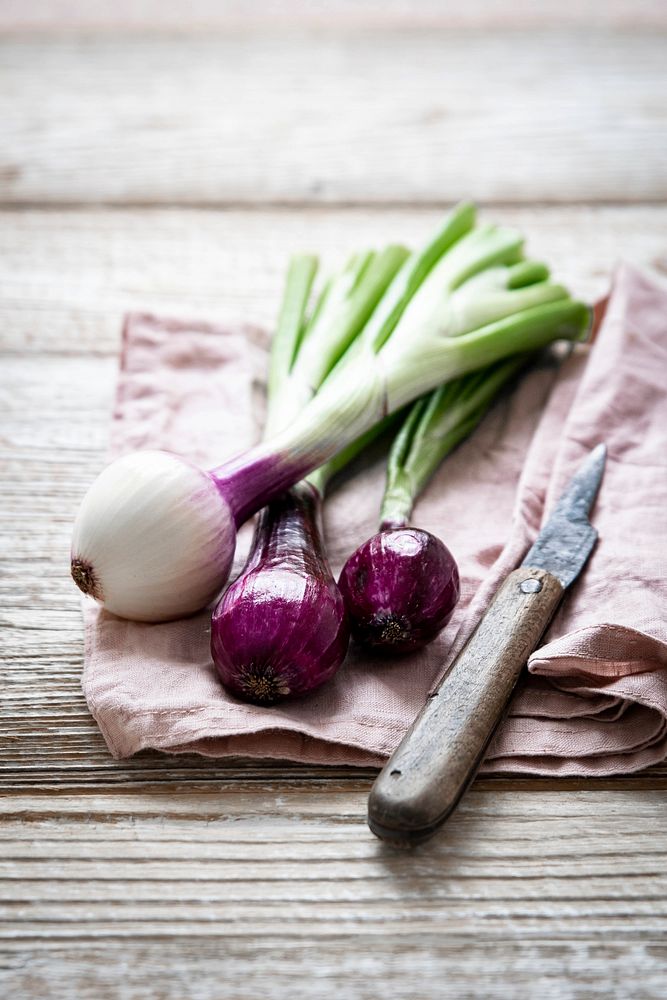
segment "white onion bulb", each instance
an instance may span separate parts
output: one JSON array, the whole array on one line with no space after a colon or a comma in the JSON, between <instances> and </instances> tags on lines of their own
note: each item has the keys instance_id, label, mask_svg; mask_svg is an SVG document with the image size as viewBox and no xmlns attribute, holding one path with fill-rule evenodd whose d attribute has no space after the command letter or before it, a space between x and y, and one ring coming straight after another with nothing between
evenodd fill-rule
<instances>
[{"instance_id":1,"label":"white onion bulb","mask_svg":"<svg viewBox=\"0 0 667 1000\"><path fill-rule=\"evenodd\" d=\"M216 596L229 574L235 546L235 524L228 505L211 476L177 456L158 451L136 451L113 462L100 475L85 496L75 522L72 544L72 575L80 589L103 603L107 610L119 616L140 621L162 621L186 615L202 608Z\"/></svg>"}]
</instances>

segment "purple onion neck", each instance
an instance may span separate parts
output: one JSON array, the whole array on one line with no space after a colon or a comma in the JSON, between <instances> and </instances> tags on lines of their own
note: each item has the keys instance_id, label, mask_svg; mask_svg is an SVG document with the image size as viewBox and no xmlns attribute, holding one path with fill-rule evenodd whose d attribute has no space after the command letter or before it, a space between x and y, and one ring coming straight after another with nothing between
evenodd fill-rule
<instances>
[{"instance_id":1,"label":"purple onion neck","mask_svg":"<svg viewBox=\"0 0 667 1000\"><path fill-rule=\"evenodd\" d=\"M284 493L329 456L330 450L324 453L321 447L288 450L284 449L278 450L270 443L261 443L209 472L230 508L237 528L241 526L250 516Z\"/></svg>"},{"instance_id":2,"label":"purple onion neck","mask_svg":"<svg viewBox=\"0 0 667 1000\"><path fill-rule=\"evenodd\" d=\"M379 532L396 529L402 529L410 527L410 523L413 509L413 502L412 497L406 495L399 497L385 495L380 514Z\"/></svg>"},{"instance_id":3,"label":"purple onion neck","mask_svg":"<svg viewBox=\"0 0 667 1000\"><path fill-rule=\"evenodd\" d=\"M409 526L409 517L397 514L395 515L389 515L381 520L379 528L380 532L396 529L401 529Z\"/></svg>"},{"instance_id":4,"label":"purple onion neck","mask_svg":"<svg viewBox=\"0 0 667 1000\"><path fill-rule=\"evenodd\" d=\"M370 370L351 375L344 395L337 380L325 384L292 424L276 435L209 472L229 506L238 527L254 513L279 496L309 473L326 462L385 416L385 394Z\"/></svg>"},{"instance_id":5,"label":"purple onion neck","mask_svg":"<svg viewBox=\"0 0 667 1000\"><path fill-rule=\"evenodd\" d=\"M244 570L245 574L260 565L270 565L276 562L290 562L309 575L325 579L331 576L323 545L322 518L322 498L316 488L306 481L300 481L263 508L257 522L249 555Z\"/></svg>"}]
</instances>

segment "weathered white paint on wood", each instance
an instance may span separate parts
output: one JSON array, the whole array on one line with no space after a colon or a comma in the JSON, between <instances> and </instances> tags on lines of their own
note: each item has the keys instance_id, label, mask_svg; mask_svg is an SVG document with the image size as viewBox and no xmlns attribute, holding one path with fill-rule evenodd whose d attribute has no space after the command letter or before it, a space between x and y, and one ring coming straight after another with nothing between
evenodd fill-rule
<instances>
[{"instance_id":1,"label":"weathered white paint on wood","mask_svg":"<svg viewBox=\"0 0 667 1000\"><path fill-rule=\"evenodd\" d=\"M282 910L280 933L290 937L305 920L312 935L328 937L353 919L364 921L362 933L378 934L386 923L395 923L396 934L408 936L431 916L447 934L462 937L487 929L503 933L517 915L525 919L526 937L565 937L576 919L584 936L600 937L622 909L642 927L628 926L626 938L664 931L667 918L666 875L659 865L667 834L655 833L664 813L664 796L658 792L610 792L602 799L593 792L545 793L533 799L517 792L470 793L448 826L427 844L412 852L393 849L369 836L365 822L365 788L350 791L334 782L325 797L318 790L265 788L261 802L255 791L228 787L225 793L128 793L0 799L2 826L0 939L21 937L23 924L47 923L49 936L70 938L86 930L97 937L112 936L106 904L118 904L121 921L148 921L139 936L162 936L157 923L164 921L186 935L189 921L211 925L207 933L249 937L255 932L242 918L243 911L262 922L261 936L271 933L271 911ZM17 901L4 902L15 879L30 885ZM603 852L598 845L601 825L613 835Z\"/></svg>"},{"instance_id":2,"label":"weathered white paint on wood","mask_svg":"<svg viewBox=\"0 0 667 1000\"><path fill-rule=\"evenodd\" d=\"M66 358L117 355L122 314L127 309L155 310L167 315L196 316L222 321L244 321L270 328L274 321L290 252L317 250L324 268L339 263L353 249L401 240L413 247L426 238L442 217L445 209L406 207L337 209L321 207L303 211L290 208L267 210L153 209L0 211L0 349L18 354L56 355ZM590 302L607 291L613 266L621 256L667 269L667 205L623 207L597 206L481 207L479 218L515 226L525 234L528 253L549 263L556 278ZM78 383L75 366L70 377Z\"/></svg>"},{"instance_id":3,"label":"weathered white paint on wood","mask_svg":"<svg viewBox=\"0 0 667 1000\"><path fill-rule=\"evenodd\" d=\"M486 200L576 202L657 200L666 195L667 132L664 127L664 94L667 88L664 32L617 31L459 32L436 27L429 31L401 30L252 33L148 38L15 39L2 41L0 59L0 116L4 135L0 150L0 202L266 203L271 202L447 202L463 196Z\"/></svg>"},{"instance_id":4,"label":"weathered white paint on wood","mask_svg":"<svg viewBox=\"0 0 667 1000\"><path fill-rule=\"evenodd\" d=\"M444 3L440 0L338 0L140 0L116 0L112 5L106 0L53 0L40 4L27 4L21 0L3 0L0 4L0 32L48 32L53 35L74 32L138 32L190 34L205 31L233 30L237 28L290 28L297 24L313 29L329 30L343 26L369 30L379 26L403 29L470 26L486 28L568 26L664 27L667 23L665 7L661 0L540 0L539 4L524 0L469 0L464 4Z\"/></svg>"},{"instance_id":5,"label":"weathered white paint on wood","mask_svg":"<svg viewBox=\"0 0 667 1000\"><path fill-rule=\"evenodd\" d=\"M534 797L514 792L469 793L454 818L433 841L412 852L395 851L369 837L364 820L366 788L349 790L333 781L326 791L272 787L255 790L228 787L224 793L116 794L0 797L0 985L6 995L76 997L124 996L197 997L303 996L327 998L341 992L350 997L534 997L593 997L603 985L606 997L660 997L665 971L666 889L664 867L664 796L656 792L542 794Z\"/></svg>"},{"instance_id":6,"label":"weathered white paint on wood","mask_svg":"<svg viewBox=\"0 0 667 1000\"><path fill-rule=\"evenodd\" d=\"M482 943L447 935L434 924L411 938L397 937L393 929L371 939L346 931L331 940L302 935L295 939L275 933L272 937L224 938L191 936L164 940L44 941L14 948L10 943L0 948L0 962L15 997L67 1000L98 1000L119 997L135 1000L205 1000L261 998L265 1000L326 1000L343 995L346 1000L401 1000L458 1000L478 997L487 1000L576 1000L626 1000L630 997L663 999L666 947L661 940L625 941L621 933L610 934L606 939L588 939L579 935L571 940L486 938Z\"/></svg>"}]
</instances>

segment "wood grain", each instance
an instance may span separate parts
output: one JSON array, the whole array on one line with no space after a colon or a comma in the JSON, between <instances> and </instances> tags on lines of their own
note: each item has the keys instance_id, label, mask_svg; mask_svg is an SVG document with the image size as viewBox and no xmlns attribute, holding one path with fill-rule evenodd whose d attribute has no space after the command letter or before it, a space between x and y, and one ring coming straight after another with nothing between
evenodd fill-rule
<instances>
[{"instance_id":1,"label":"wood grain","mask_svg":"<svg viewBox=\"0 0 667 1000\"><path fill-rule=\"evenodd\" d=\"M563 596L564 589L558 579L544 570L521 566L506 577L473 634L465 645L376 780L369 796L368 815L370 828L379 838L404 846L411 846L433 835L452 813L477 772L489 743L506 710L514 688L531 652L535 649ZM538 591L523 591L522 585L527 582L537 584Z\"/></svg>"},{"instance_id":2,"label":"wood grain","mask_svg":"<svg viewBox=\"0 0 667 1000\"><path fill-rule=\"evenodd\" d=\"M292 31L195 36L186 42L170 37L15 38L0 45L0 114L4 136L0 151L0 202L17 203L267 204L272 203L442 203L464 196L487 201L595 202L657 200L666 196L667 133L663 114L667 74L662 30L518 31L392 30L380 27L372 33L337 29L312 34L297 27Z\"/></svg>"},{"instance_id":3,"label":"wood grain","mask_svg":"<svg viewBox=\"0 0 667 1000\"><path fill-rule=\"evenodd\" d=\"M97 1000L119 996L142 1000L210 1000L224 994L226 1000L289 998L293 1000L327 1000L343 993L347 1000L377 1000L379 987L385 1000L459 1000L476 996L488 1000L534 1000L537 982L541 1000L596 1000L601 996L626 1000L630 997L663 1000L666 945L659 938L625 941L621 933L593 940L579 935L570 939L498 938L484 941L483 950L468 939L448 936L432 924L411 938L397 937L392 928L368 941L347 930L334 939L303 937L286 939L280 935L251 939L184 936L165 940L113 940L47 941L16 945L9 943L0 949L0 960L8 986L20 999L57 997L61 1000Z\"/></svg>"},{"instance_id":4,"label":"wood grain","mask_svg":"<svg viewBox=\"0 0 667 1000\"><path fill-rule=\"evenodd\" d=\"M83 356L90 367L102 356L108 358L107 379L113 378L123 312L132 309L234 322L241 320L269 328L274 321L290 252L316 249L325 268L341 263L347 253L360 246L380 246L399 239L413 246L426 239L440 221L445 208L399 207L221 210L155 208L151 209L0 210L0 350L21 359L27 354L61 366L62 378L85 390L86 375L74 364L68 377L68 364ZM555 277L589 302L607 293L612 269L621 256L667 271L667 205L641 206L504 206L482 207L479 218L515 226L526 235L527 252L550 263ZM61 429L70 424L74 405L67 418L56 420ZM55 385L59 404L64 403L63 390ZM81 420L81 430L85 436L89 422ZM107 431L98 419L96 433ZM15 377L7 372L6 383L12 385ZM49 379L40 382L46 393ZM31 408L23 407L28 420Z\"/></svg>"},{"instance_id":5,"label":"wood grain","mask_svg":"<svg viewBox=\"0 0 667 1000\"><path fill-rule=\"evenodd\" d=\"M666 891L662 837L655 838L665 811L661 793L634 792L525 795L509 792L468 795L446 830L408 856L370 839L364 822L365 788L349 791L333 782L327 791L265 787L260 791L229 787L223 795L186 792L0 796L0 987L5 995L76 997L84 996L217 997L223 981L225 997L330 996L342 990L352 997L508 996L534 996L536 975L548 977L543 996L592 997L603 982L607 996L659 997L665 970ZM415 955L423 964L414 991ZM629 993L635 974L643 992ZM194 983L184 988L188 971Z\"/></svg>"}]
</instances>

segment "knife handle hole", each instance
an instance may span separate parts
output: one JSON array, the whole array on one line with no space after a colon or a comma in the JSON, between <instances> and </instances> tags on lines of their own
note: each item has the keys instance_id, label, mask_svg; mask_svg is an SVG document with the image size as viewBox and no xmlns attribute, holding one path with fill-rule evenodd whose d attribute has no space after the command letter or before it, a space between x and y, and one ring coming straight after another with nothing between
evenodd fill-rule
<instances>
[{"instance_id":1,"label":"knife handle hole","mask_svg":"<svg viewBox=\"0 0 667 1000\"><path fill-rule=\"evenodd\" d=\"M395 777L400 777L402 773L399 769L395 769L390 772L390 776Z\"/></svg>"}]
</instances>

